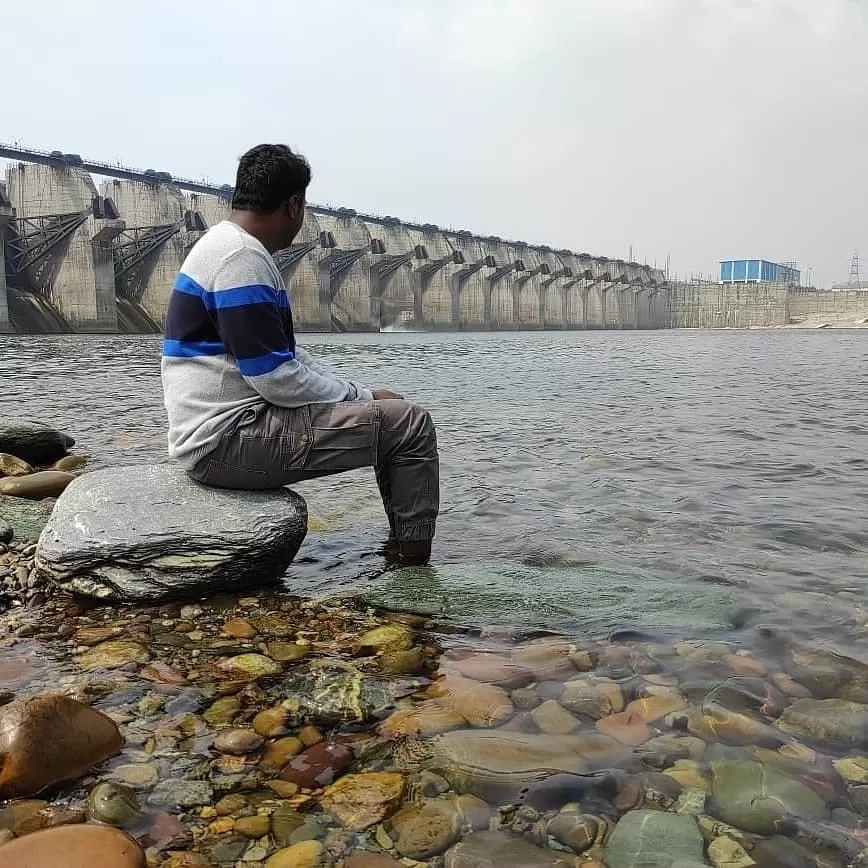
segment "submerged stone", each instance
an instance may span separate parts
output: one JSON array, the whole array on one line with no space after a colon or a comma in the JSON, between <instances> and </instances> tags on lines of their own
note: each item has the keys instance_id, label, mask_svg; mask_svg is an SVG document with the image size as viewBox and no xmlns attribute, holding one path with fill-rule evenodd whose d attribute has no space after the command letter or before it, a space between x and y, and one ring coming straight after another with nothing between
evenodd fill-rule
<instances>
[{"instance_id":1,"label":"submerged stone","mask_svg":"<svg viewBox=\"0 0 868 868\"><path fill-rule=\"evenodd\" d=\"M145 856L137 842L122 831L108 826L86 824L82 825L61 826L32 833L3 845L0 857L3 868L39 868L51 866L72 868L145 868Z\"/></svg>"},{"instance_id":2,"label":"submerged stone","mask_svg":"<svg viewBox=\"0 0 868 868\"><path fill-rule=\"evenodd\" d=\"M265 492L225 490L200 485L189 478L182 469L168 464L112 468L88 473L75 479L62 494L40 539L35 564L54 583L68 591L105 599L148 601L273 581L282 575L295 556L306 533L307 510L303 498L286 488Z\"/></svg>"},{"instance_id":3,"label":"submerged stone","mask_svg":"<svg viewBox=\"0 0 868 868\"><path fill-rule=\"evenodd\" d=\"M509 836L500 832L483 832L472 833L449 850L445 858L445 868L572 868L576 864L573 856L540 848L522 839Z\"/></svg>"},{"instance_id":4,"label":"submerged stone","mask_svg":"<svg viewBox=\"0 0 868 868\"><path fill-rule=\"evenodd\" d=\"M680 868L686 868L691 865L700 866L705 864L703 839L695 819L690 816L654 811L640 810L627 813L618 823L605 850L605 863L612 868L671 868L677 863Z\"/></svg>"},{"instance_id":5,"label":"submerged stone","mask_svg":"<svg viewBox=\"0 0 868 868\"><path fill-rule=\"evenodd\" d=\"M86 815L89 820L125 829L142 817L141 807L136 793L128 787L113 782L101 782L92 789L88 796L86 807Z\"/></svg>"},{"instance_id":6,"label":"submerged stone","mask_svg":"<svg viewBox=\"0 0 868 868\"><path fill-rule=\"evenodd\" d=\"M124 743L117 725L106 715L68 696L47 694L13 702L0 708L0 799L32 795L56 783L78 777L91 768L119 752Z\"/></svg>"},{"instance_id":7,"label":"submerged stone","mask_svg":"<svg viewBox=\"0 0 868 868\"><path fill-rule=\"evenodd\" d=\"M36 541L50 518L53 508L51 503L32 501L16 497L0 495L0 516L12 529L16 542Z\"/></svg>"},{"instance_id":8,"label":"submerged stone","mask_svg":"<svg viewBox=\"0 0 868 868\"><path fill-rule=\"evenodd\" d=\"M454 805L446 800L431 800L406 807L393 816L388 827L398 853L402 856L417 860L430 859L441 854L457 840L461 826L461 815Z\"/></svg>"},{"instance_id":9,"label":"submerged stone","mask_svg":"<svg viewBox=\"0 0 868 868\"><path fill-rule=\"evenodd\" d=\"M776 821L790 815L816 820L827 819L828 811L822 799L806 785L775 770L756 762L734 761L720 761L711 763L713 782L713 813L736 827L760 834L774 833Z\"/></svg>"},{"instance_id":10,"label":"submerged stone","mask_svg":"<svg viewBox=\"0 0 868 868\"><path fill-rule=\"evenodd\" d=\"M321 800L321 805L326 812L332 815L346 828L356 832L360 832L378 823L394 810L404 791L404 777L398 773L371 772L367 773L346 775L327 788Z\"/></svg>"},{"instance_id":11,"label":"submerged stone","mask_svg":"<svg viewBox=\"0 0 868 868\"><path fill-rule=\"evenodd\" d=\"M76 478L71 474L60 471L41 471L24 476L0 478L0 494L8 496L38 500L50 497L57 497Z\"/></svg>"},{"instance_id":12,"label":"submerged stone","mask_svg":"<svg viewBox=\"0 0 868 868\"><path fill-rule=\"evenodd\" d=\"M795 702L783 712L777 722L778 729L790 734L808 737L829 743L860 747L868 747L868 705L839 699L814 700L804 699Z\"/></svg>"}]
</instances>

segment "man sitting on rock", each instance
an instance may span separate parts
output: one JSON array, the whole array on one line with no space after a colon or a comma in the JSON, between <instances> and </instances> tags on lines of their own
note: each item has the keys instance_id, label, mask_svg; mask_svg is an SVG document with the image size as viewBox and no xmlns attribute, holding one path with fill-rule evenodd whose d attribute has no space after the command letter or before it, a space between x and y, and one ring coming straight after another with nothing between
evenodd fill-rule
<instances>
[{"instance_id":1,"label":"man sitting on rock","mask_svg":"<svg viewBox=\"0 0 868 868\"><path fill-rule=\"evenodd\" d=\"M238 489L270 489L367 466L376 467L376 477L391 529L390 544L404 563L425 563L429 558L439 507L439 463L436 433L429 413L389 389L371 391L329 372L296 343L290 300L272 254L290 245L302 227L311 169L305 160L285 146L263 144L250 149L240 160L230 217L209 229L190 250L179 272L168 306L162 361L162 380L169 425L169 454L195 479L207 485Z\"/></svg>"}]
</instances>

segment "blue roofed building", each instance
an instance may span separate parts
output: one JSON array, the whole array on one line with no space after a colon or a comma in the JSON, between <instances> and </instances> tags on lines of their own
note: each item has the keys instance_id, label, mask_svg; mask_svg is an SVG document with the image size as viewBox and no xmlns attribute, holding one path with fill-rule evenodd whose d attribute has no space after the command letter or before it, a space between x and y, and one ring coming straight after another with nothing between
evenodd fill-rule
<instances>
[{"instance_id":1,"label":"blue roofed building","mask_svg":"<svg viewBox=\"0 0 868 868\"><path fill-rule=\"evenodd\" d=\"M776 283L791 286L799 286L801 278L800 272L792 263L783 264L761 259L743 259L720 261L720 283L724 284L755 283Z\"/></svg>"}]
</instances>

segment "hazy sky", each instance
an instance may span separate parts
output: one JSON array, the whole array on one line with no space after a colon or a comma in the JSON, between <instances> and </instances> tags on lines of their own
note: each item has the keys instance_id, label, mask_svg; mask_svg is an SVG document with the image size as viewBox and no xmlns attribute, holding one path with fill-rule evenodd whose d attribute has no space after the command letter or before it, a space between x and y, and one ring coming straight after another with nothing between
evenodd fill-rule
<instances>
[{"instance_id":1,"label":"hazy sky","mask_svg":"<svg viewBox=\"0 0 868 868\"><path fill-rule=\"evenodd\" d=\"M300 149L313 164L312 201L626 259L632 245L635 258L662 265L670 254L673 272L715 272L720 258L794 260L821 285L846 280L855 247L868 259L868 0L281 0L152 0L126 3L115 0L17 0L4 6L2 17L4 95L0 113L0 140L232 184L237 156L257 141L282 141Z\"/></svg>"}]
</instances>

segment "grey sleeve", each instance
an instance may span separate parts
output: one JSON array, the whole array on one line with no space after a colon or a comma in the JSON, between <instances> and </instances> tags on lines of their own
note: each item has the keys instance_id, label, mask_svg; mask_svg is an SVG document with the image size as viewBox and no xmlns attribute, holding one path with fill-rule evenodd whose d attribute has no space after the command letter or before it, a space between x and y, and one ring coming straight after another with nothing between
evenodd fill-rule
<instances>
[{"instance_id":1,"label":"grey sleeve","mask_svg":"<svg viewBox=\"0 0 868 868\"><path fill-rule=\"evenodd\" d=\"M334 379L346 386L349 393L355 392L355 396L345 400L372 401L373 397L371 390L361 386L354 382L349 380L343 380L336 377L323 366L309 353L300 346L296 340L295 357L301 363L314 372L322 376Z\"/></svg>"}]
</instances>

